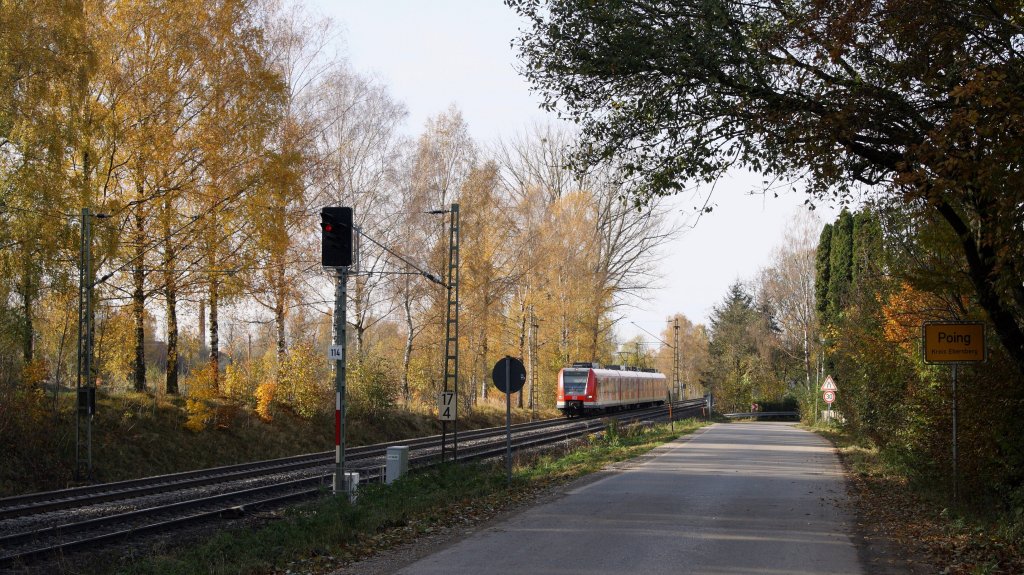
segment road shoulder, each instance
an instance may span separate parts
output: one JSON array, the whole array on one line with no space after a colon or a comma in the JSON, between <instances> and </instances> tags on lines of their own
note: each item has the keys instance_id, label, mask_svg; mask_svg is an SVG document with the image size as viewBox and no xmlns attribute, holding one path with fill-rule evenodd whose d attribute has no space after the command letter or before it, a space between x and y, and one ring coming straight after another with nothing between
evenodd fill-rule
<instances>
[{"instance_id":1,"label":"road shoulder","mask_svg":"<svg viewBox=\"0 0 1024 575\"><path fill-rule=\"evenodd\" d=\"M563 483L541 487L526 497L506 500L504 506L488 516L482 518L477 514L473 515L475 519L462 521L455 519L432 533L420 536L409 542L377 552L372 555L332 572L332 575L387 575L428 556L450 547L475 534L507 521L532 508L555 501L574 491L636 466L655 457L678 443L684 443L702 434L712 426L705 426L635 458L610 464L601 470Z\"/></svg>"}]
</instances>

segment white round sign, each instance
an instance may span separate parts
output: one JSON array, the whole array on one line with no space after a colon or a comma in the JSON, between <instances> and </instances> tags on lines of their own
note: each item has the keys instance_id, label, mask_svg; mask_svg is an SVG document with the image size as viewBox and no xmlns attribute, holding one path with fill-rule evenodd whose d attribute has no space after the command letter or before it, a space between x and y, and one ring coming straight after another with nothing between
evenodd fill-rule
<instances>
[{"instance_id":1,"label":"white round sign","mask_svg":"<svg viewBox=\"0 0 1024 575\"><path fill-rule=\"evenodd\" d=\"M823 398L826 403L830 404L834 402L836 398L836 393L830 390L823 393Z\"/></svg>"}]
</instances>

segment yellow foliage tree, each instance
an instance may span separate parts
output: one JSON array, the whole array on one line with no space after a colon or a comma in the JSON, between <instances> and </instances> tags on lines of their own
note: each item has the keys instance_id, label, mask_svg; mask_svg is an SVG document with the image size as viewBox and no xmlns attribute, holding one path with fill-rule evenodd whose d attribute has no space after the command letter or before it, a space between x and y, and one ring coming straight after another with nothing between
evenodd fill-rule
<instances>
[{"instance_id":1,"label":"yellow foliage tree","mask_svg":"<svg viewBox=\"0 0 1024 575\"><path fill-rule=\"evenodd\" d=\"M212 366L207 365L185 379L184 386L187 391L186 408L187 420L184 426L189 430L197 433L205 430L216 423L217 413L215 402L218 396L217 387Z\"/></svg>"},{"instance_id":2,"label":"yellow foliage tree","mask_svg":"<svg viewBox=\"0 0 1024 575\"><path fill-rule=\"evenodd\" d=\"M270 381L265 381L257 386L255 393L255 397L257 401L256 408L256 412L262 420L268 422L273 420L271 408L277 389L277 383Z\"/></svg>"},{"instance_id":3,"label":"yellow foliage tree","mask_svg":"<svg viewBox=\"0 0 1024 575\"><path fill-rule=\"evenodd\" d=\"M302 342L292 346L281 365L277 391L282 395L281 400L292 408L300 416L307 419L327 409L331 404L327 363L320 355L315 353L310 342Z\"/></svg>"}]
</instances>

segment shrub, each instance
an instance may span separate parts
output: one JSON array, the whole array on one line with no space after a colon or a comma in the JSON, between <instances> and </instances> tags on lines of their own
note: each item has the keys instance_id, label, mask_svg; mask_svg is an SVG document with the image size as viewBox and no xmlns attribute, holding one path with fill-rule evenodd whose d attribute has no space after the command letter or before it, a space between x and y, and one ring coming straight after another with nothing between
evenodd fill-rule
<instances>
[{"instance_id":1,"label":"shrub","mask_svg":"<svg viewBox=\"0 0 1024 575\"><path fill-rule=\"evenodd\" d=\"M183 386L187 391L186 407L187 419L184 427L194 432L201 432L215 423L217 413L215 407L215 401L218 395L213 371L215 367L211 364L207 364L203 369L195 371L191 375L186 377Z\"/></svg>"},{"instance_id":2,"label":"shrub","mask_svg":"<svg viewBox=\"0 0 1024 575\"><path fill-rule=\"evenodd\" d=\"M278 382L284 401L301 417L309 419L318 413L324 412L331 403L326 364L321 355L315 353L310 343L304 342L293 346L280 366Z\"/></svg>"},{"instance_id":3,"label":"shrub","mask_svg":"<svg viewBox=\"0 0 1024 575\"><path fill-rule=\"evenodd\" d=\"M390 369L387 360L378 356L369 356L362 362L350 370L347 389L347 393L351 408L356 413L361 412L371 416L378 415L395 407L400 396L399 384L395 373Z\"/></svg>"},{"instance_id":4,"label":"shrub","mask_svg":"<svg viewBox=\"0 0 1024 575\"><path fill-rule=\"evenodd\" d=\"M255 391L255 395L257 402L255 410L258 416L264 421L269 422L273 420L271 412L271 408L277 388L277 384L271 381L267 381L258 385Z\"/></svg>"}]
</instances>

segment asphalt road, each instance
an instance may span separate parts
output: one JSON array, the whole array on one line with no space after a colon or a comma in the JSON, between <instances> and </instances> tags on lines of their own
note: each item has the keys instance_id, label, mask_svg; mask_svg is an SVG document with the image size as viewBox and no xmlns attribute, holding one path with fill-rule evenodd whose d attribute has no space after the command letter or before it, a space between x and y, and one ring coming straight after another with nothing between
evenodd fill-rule
<instances>
[{"instance_id":1,"label":"asphalt road","mask_svg":"<svg viewBox=\"0 0 1024 575\"><path fill-rule=\"evenodd\" d=\"M558 500L533 508L405 567L398 573L407 574L605 574L638 573L643 575L691 573L708 574L863 574L851 536L853 519L840 503L847 497L840 465L829 444L823 438L785 423L715 424L697 435L663 446L642 461L567 493Z\"/></svg>"}]
</instances>

